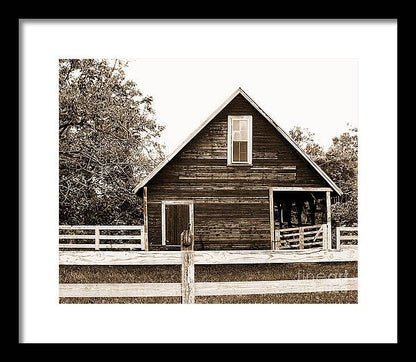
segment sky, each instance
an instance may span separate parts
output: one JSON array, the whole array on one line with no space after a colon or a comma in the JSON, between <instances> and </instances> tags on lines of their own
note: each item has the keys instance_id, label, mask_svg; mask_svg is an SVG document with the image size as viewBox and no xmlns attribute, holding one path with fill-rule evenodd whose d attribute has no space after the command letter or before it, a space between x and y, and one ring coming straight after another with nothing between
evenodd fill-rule
<instances>
[{"instance_id":1,"label":"sky","mask_svg":"<svg viewBox=\"0 0 416 362\"><path fill-rule=\"evenodd\" d=\"M236 59L226 58L196 59L161 58L157 59L126 59L130 62L126 72L127 77L137 83L139 89L145 94L153 97L153 105L158 122L166 127L162 134L161 141L166 145L166 149L169 154L219 107L239 86L281 127L287 132L294 126L306 127L315 134L315 140L326 149L331 145L333 137L348 129L348 124L358 127L358 62L354 59L276 59L270 58L258 59L240 58Z\"/></svg>"}]
</instances>

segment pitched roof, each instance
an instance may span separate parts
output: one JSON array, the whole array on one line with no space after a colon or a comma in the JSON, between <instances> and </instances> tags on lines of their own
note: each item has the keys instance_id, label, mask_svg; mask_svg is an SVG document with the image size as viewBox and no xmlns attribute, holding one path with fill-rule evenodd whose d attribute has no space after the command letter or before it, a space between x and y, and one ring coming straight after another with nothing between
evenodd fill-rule
<instances>
[{"instance_id":1,"label":"pitched roof","mask_svg":"<svg viewBox=\"0 0 416 362\"><path fill-rule=\"evenodd\" d=\"M198 133L232 101L236 96L240 94L263 116L273 125L276 129L296 150L324 179L338 195L342 195L342 192L339 188L321 168L297 145L284 130L277 125L254 101L250 96L239 87L235 92L232 93L230 97L205 120L195 131L191 133L185 141L184 141L167 157L143 180L133 189L134 193L146 185L158 172L182 150Z\"/></svg>"}]
</instances>

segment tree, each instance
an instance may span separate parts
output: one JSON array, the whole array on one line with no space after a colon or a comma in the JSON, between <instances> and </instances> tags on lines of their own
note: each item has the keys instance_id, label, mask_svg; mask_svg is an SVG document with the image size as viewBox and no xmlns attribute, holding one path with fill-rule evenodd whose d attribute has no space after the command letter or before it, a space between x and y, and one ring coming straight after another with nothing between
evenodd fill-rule
<instances>
[{"instance_id":1,"label":"tree","mask_svg":"<svg viewBox=\"0 0 416 362\"><path fill-rule=\"evenodd\" d=\"M298 126L294 126L289 132L290 137L297 143L299 147L305 151L312 159L316 160L324 156L324 152L322 147L314 141L315 134L310 131L310 130L306 128L302 128Z\"/></svg>"},{"instance_id":2,"label":"tree","mask_svg":"<svg viewBox=\"0 0 416 362\"><path fill-rule=\"evenodd\" d=\"M348 226L355 226L358 222L358 187L357 183L358 173L358 129L350 127L347 131L332 139L332 144L326 152L314 140L314 134L307 129L296 126L291 129L289 133L292 138L328 175L340 188L343 192L342 198L336 198L336 201L331 208L333 222Z\"/></svg>"},{"instance_id":3,"label":"tree","mask_svg":"<svg viewBox=\"0 0 416 362\"><path fill-rule=\"evenodd\" d=\"M325 155L325 160L320 165L324 171L328 174L341 189L344 194L339 201L333 204L332 209L332 217L335 223L339 223L346 226L358 226L358 129L350 127L347 132L342 133L341 135L332 139L332 144Z\"/></svg>"},{"instance_id":4,"label":"tree","mask_svg":"<svg viewBox=\"0 0 416 362\"><path fill-rule=\"evenodd\" d=\"M118 60L113 61L85 59L64 59L59 62L59 210L60 224L139 224L141 215L141 206L132 191L135 185L163 158L164 150L159 141L163 127L156 122L155 114L152 108L152 98L142 94L133 81L126 79L124 70L128 63Z\"/></svg>"}]
</instances>

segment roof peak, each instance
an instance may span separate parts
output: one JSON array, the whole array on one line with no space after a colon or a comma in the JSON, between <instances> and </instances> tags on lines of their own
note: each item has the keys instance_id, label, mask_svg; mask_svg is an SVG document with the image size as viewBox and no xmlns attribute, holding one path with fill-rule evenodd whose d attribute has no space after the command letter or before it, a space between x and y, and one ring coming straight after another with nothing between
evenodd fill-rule
<instances>
[{"instance_id":1,"label":"roof peak","mask_svg":"<svg viewBox=\"0 0 416 362\"><path fill-rule=\"evenodd\" d=\"M264 117L273 125L276 129L299 153L328 183L334 190L337 194L342 195L342 191L337 186L321 168L297 145L283 129L279 127L271 117L267 115L247 93L240 87L235 91L195 130L188 137L185 141L184 141L167 157L143 180L134 188L133 192L135 193L149 182L159 171L183 149L215 116L217 116L239 93Z\"/></svg>"}]
</instances>

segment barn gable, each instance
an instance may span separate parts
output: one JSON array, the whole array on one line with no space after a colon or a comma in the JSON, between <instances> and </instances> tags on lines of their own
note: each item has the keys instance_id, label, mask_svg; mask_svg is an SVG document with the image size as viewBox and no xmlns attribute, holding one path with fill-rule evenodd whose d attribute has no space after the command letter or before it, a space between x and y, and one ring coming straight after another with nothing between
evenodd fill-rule
<instances>
[{"instance_id":1,"label":"barn gable","mask_svg":"<svg viewBox=\"0 0 416 362\"><path fill-rule=\"evenodd\" d=\"M249 183L252 187L261 186L272 187L277 185L310 186L328 186L340 196L342 192L322 169L311 160L281 128L240 88L239 88L165 160L134 189L135 193L147 184L179 186L184 183L199 185L206 183L211 187L215 186L225 188L233 185L238 188L241 183L245 184ZM253 160L249 167L241 165L233 167L227 166L227 117L231 114L240 116L249 114L253 115L252 148Z\"/></svg>"}]
</instances>

